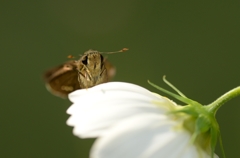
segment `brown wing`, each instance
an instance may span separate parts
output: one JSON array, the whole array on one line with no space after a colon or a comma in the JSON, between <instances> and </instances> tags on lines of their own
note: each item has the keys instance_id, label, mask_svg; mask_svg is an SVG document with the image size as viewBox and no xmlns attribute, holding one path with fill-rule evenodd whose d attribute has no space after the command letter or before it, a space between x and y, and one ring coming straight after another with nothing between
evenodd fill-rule
<instances>
[{"instance_id":1,"label":"brown wing","mask_svg":"<svg viewBox=\"0 0 240 158\"><path fill-rule=\"evenodd\" d=\"M55 95L61 97L66 98L68 94L80 88L78 80L78 71L76 70L76 66L75 61L70 61L66 63L50 70L48 71L44 74L44 78L46 82L46 86L49 91Z\"/></svg>"},{"instance_id":2,"label":"brown wing","mask_svg":"<svg viewBox=\"0 0 240 158\"><path fill-rule=\"evenodd\" d=\"M112 79L115 75L116 74L116 70L114 66L105 58L104 61L104 65L107 71L107 78L108 78L107 82L111 80L112 80Z\"/></svg>"}]
</instances>

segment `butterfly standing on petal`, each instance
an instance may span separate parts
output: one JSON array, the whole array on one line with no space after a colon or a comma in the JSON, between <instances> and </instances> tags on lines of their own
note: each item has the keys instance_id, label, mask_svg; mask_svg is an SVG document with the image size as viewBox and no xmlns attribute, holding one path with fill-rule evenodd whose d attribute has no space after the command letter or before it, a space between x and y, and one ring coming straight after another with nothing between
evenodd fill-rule
<instances>
[{"instance_id":1,"label":"butterfly standing on petal","mask_svg":"<svg viewBox=\"0 0 240 158\"><path fill-rule=\"evenodd\" d=\"M80 58L79 60L71 60L65 63L47 71L44 75L44 81L45 79L47 89L53 94L60 97L65 98L69 95L68 94L76 90L80 89L89 88L99 84L107 82L111 80L115 74L116 71L114 66L105 58L103 57L102 53L95 50L91 50L86 51ZM110 54L119 52L123 52L128 50L127 48L123 48L122 50L115 52L106 52L106 54ZM73 58L73 56L69 54L68 58Z\"/></svg>"}]
</instances>

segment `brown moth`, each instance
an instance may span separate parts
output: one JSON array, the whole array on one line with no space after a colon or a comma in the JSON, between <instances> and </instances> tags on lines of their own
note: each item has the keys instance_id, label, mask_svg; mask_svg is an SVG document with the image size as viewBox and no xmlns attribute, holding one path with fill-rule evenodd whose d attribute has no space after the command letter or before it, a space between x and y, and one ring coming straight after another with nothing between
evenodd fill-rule
<instances>
[{"instance_id":1,"label":"brown moth","mask_svg":"<svg viewBox=\"0 0 240 158\"><path fill-rule=\"evenodd\" d=\"M95 50L91 50L86 51L80 58L80 59L75 61L71 60L55 68L48 70L44 75L44 81L45 79L47 89L52 93L57 96L64 98L66 98L68 94L78 89L83 89L92 87L99 84L107 82L112 79L112 78L115 74L115 67L107 60L103 57L102 53ZM106 54L110 54L119 52L123 52L128 50L127 48L123 48L122 50L115 52L106 52ZM73 56L69 54L68 58L73 58Z\"/></svg>"}]
</instances>

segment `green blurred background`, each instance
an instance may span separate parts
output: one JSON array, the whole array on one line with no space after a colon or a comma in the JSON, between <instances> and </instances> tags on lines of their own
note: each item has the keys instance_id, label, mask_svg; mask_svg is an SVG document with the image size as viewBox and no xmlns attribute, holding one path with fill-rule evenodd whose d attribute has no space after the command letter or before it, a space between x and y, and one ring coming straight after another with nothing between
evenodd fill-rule
<instances>
[{"instance_id":1,"label":"green blurred background","mask_svg":"<svg viewBox=\"0 0 240 158\"><path fill-rule=\"evenodd\" d=\"M66 125L67 116L66 109L72 104L67 100L63 100L52 95L45 89L42 74L45 70L58 65L66 61L69 54L76 56L91 48L101 51L115 51L127 46L130 50L128 52L111 55L107 57L117 68L117 74L114 80L136 83L153 91L159 92L146 83L148 79L162 87L169 88L162 82L162 76L166 74L168 79L189 97L204 104L208 104L224 93L240 84L239 63L240 53L240 1L231 2L217 1L186 2L154 1L121 0L84 1L78 0L61 1L51 0L33 1L29 0L21 1L15 0L11 1L1 1L0 17L1 29L0 41L1 63L1 76L0 153L0 158L80 158L87 158L93 140L85 140L79 139L72 134L72 128ZM239 153L240 131L240 96L221 108L217 114L222 134L226 155L230 158L238 157ZM219 146L215 152L222 157Z\"/></svg>"}]
</instances>

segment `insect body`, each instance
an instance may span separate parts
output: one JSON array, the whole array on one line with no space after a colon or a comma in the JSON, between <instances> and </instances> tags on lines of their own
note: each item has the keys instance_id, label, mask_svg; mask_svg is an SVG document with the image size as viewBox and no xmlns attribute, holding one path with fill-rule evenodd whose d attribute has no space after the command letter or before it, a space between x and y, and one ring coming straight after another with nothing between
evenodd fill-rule
<instances>
[{"instance_id":1,"label":"insect body","mask_svg":"<svg viewBox=\"0 0 240 158\"><path fill-rule=\"evenodd\" d=\"M49 91L55 95L65 98L70 93L78 89L80 89L89 88L102 83L108 82L115 74L115 70L114 66L103 57L101 53L95 50L89 50L84 53L84 54L80 59L76 61L72 60L65 63L55 68L49 70L44 74L44 78L46 82L46 86ZM119 51L117 52L123 52L121 51L123 50Z\"/></svg>"}]
</instances>

